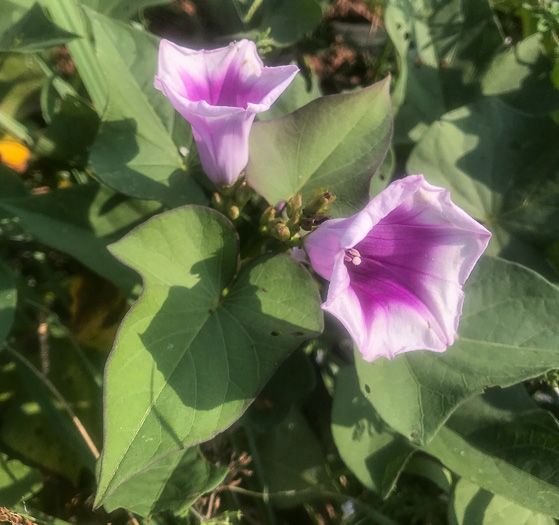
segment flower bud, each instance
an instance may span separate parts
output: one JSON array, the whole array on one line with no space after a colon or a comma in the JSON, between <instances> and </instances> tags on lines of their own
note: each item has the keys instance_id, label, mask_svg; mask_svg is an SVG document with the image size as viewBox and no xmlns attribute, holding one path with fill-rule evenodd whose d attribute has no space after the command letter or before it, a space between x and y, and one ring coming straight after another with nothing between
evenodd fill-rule
<instances>
[{"instance_id":1,"label":"flower bud","mask_svg":"<svg viewBox=\"0 0 559 525\"><path fill-rule=\"evenodd\" d=\"M236 220L240 215L240 211L238 206L234 205L233 205L229 208L228 213L228 215L231 220Z\"/></svg>"},{"instance_id":2,"label":"flower bud","mask_svg":"<svg viewBox=\"0 0 559 525\"><path fill-rule=\"evenodd\" d=\"M317 214L325 214L329 210L330 206L335 200L336 196L331 193L331 192L320 190L310 199L302 213L307 216L311 216Z\"/></svg>"},{"instance_id":3,"label":"flower bud","mask_svg":"<svg viewBox=\"0 0 559 525\"><path fill-rule=\"evenodd\" d=\"M271 221L275 218L276 214L276 210L273 206L269 206L263 213L260 219L259 223L261 227L266 227L270 221Z\"/></svg>"},{"instance_id":4,"label":"flower bud","mask_svg":"<svg viewBox=\"0 0 559 525\"><path fill-rule=\"evenodd\" d=\"M287 216L291 218L292 217L294 213L298 212L302 206L302 194L299 192L287 202L286 211Z\"/></svg>"},{"instance_id":5,"label":"flower bud","mask_svg":"<svg viewBox=\"0 0 559 525\"><path fill-rule=\"evenodd\" d=\"M288 227L284 223L278 222L280 223L275 224L273 228L270 230L270 234L275 238L283 242L289 240L291 236L291 233Z\"/></svg>"},{"instance_id":6,"label":"flower bud","mask_svg":"<svg viewBox=\"0 0 559 525\"><path fill-rule=\"evenodd\" d=\"M237 204L239 208L243 208L250 199L252 195L252 190L244 180L238 186L235 191L234 200L236 204Z\"/></svg>"}]
</instances>

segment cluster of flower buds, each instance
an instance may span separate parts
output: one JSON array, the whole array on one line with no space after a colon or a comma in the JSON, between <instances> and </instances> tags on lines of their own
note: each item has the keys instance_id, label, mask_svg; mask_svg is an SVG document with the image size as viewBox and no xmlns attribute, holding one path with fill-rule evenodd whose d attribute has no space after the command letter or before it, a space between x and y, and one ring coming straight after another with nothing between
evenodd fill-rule
<instances>
[{"instance_id":1,"label":"cluster of flower buds","mask_svg":"<svg viewBox=\"0 0 559 525\"><path fill-rule=\"evenodd\" d=\"M234 221L239 218L244 207L250 201L253 192L244 179L239 178L230 186L220 186L220 192L215 192L212 196L212 206L219 211Z\"/></svg>"},{"instance_id":2,"label":"cluster of flower buds","mask_svg":"<svg viewBox=\"0 0 559 525\"><path fill-rule=\"evenodd\" d=\"M301 230L308 233L330 218L327 214L336 197L324 188L319 188L314 193L304 207L303 205L302 194L298 193L286 202L277 207L269 206L262 215L260 221L260 231L265 235L270 235L280 241L295 246L302 246L304 238L301 234Z\"/></svg>"}]
</instances>

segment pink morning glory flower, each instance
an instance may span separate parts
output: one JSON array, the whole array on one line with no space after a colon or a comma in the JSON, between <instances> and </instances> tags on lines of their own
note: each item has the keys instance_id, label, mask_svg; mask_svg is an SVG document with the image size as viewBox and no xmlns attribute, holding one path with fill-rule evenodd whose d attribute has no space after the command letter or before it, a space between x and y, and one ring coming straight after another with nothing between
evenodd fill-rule
<instances>
[{"instance_id":1,"label":"pink morning glory flower","mask_svg":"<svg viewBox=\"0 0 559 525\"><path fill-rule=\"evenodd\" d=\"M349 218L328 220L308 236L305 246L314 270L330 282L326 301L321 307L336 316L349 332L365 360L372 361L381 356L391 358L400 353L415 350L443 351L454 342L464 299L462 286L487 246L491 235L484 227L451 202L448 190L432 186L419 174L393 182L361 211Z\"/></svg>"},{"instance_id":2,"label":"pink morning glory flower","mask_svg":"<svg viewBox=\"0 0 559 525\"><path fill-rule=\"evenodd\" d=\"M159 49L158 74L155 78L155 87L164 93L176 110L191 124L203 169L211 180L217 185L230 185L236 180L248 162L248 136L256 114L267 110L289 84L299 70L296 66L264 67L253 42L242 40L220 49L196 51L178 46L167 40L162 40Z\"/></svg>"}]
</instances>

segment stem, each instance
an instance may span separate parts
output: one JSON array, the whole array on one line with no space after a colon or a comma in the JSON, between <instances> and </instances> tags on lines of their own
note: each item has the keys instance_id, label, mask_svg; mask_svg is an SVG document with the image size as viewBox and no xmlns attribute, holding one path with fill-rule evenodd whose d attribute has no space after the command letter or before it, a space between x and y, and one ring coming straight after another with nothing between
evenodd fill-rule
<instances>
[{"instance_id":1,"label":"stem","mask_svg":"<svg viewBox=\"0 0 559 525\"><path fill-rule=\"evenodd\" d=\"M34 367L32 363L7 344L3 346L10 354L33 373L43 384L60 403L62 407L70 417L74 425L84 440L95 460L99 458L100 454L93 441L87 432L85 428L68 403L60 393L53 383Z\"/></svg>"},{"instance_id":2,"label":"stem","mask_svg":"<svg viewBox=\"0 0 559 525\"><path fill-rule=\"evenodd\" d=\"M243 20L246 24L250 23L254 15L259 8L262 4L264 0L254 0Z\"/></svg>"},{"instance_id":3,"label":"stem","mask_svg":"<svg viewBox=\"0 0 559 525\"><path fill-rule=\"evenodd\" d=\"M192 505L189 509L189 513L192 513L198 521L199 523L203 523L204 522L204 518Z\"/></svg>"},{"instance_id":4,"label":"stem","mask_svg":"<svg viewBox=\"0 0 559 525\"><path fill-rule=\"evenodd\" d=\"M359 508L370 517L379 525L398 525L398 523L385 516L368 505L356 498L339 493L322 490L318 493L324 497L332 499L342 503L349 501ZM268 492L264 494L246 489L236 486L227 486L228 490L241 494L263 499L268 499L276 497L291 497L300 496L308 493L317 494L317 489L313 488L298 490L279 491L272 493Z\"/></svg>"}]
</instances>

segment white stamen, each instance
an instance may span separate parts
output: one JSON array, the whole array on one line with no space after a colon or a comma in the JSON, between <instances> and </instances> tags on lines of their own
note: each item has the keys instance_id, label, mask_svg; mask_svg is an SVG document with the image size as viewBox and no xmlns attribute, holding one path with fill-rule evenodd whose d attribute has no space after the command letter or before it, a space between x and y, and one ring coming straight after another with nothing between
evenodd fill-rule
<instances>
[{"instance_id":1,"label":"white stamen","mask_svg":"<svg viewBox=\"0 0 559 525\"><path fill-rule=\"evenodd\" d=\"M354 248L352 248L347 250L344 256L344 261L347 262L351 262L353 265L358 266L362 263L361 255L359 251Z\"/></svg>"}]
</instances>

